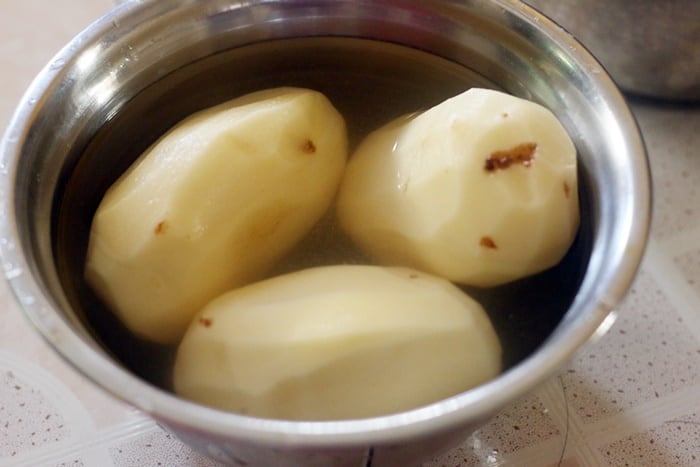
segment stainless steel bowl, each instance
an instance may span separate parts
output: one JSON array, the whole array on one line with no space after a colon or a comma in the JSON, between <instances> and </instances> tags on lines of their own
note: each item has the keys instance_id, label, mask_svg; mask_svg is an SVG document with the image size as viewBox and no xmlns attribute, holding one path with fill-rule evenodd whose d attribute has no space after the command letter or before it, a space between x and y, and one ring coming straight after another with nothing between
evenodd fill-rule
<instances>
[{"instance_id":1,"label":"stainless steel bowl","mask_svg":"<svg viewBox=\"0 0 700 467\"><path fill-rule=\"evenodd\" d=\"M558 26L520 2L505 0L448 1L340 0L281 1L175 0L169 2L133 1L121 5L78 35L48 64L31 85L13 117L1 146L0 247L5 274L20 306L38 330L60 355L101 388L147 413L191 446L221 461L241 465L364 465L383 466L412 465L456 444L505 405L528 392L560 369L598 330L629 288L645 248L650 217L650 181L645 151L639 131L622 95L594 58ZM549 272L482 296L506 342L506 371L494 381L456 396L412 411L370 419L330 422L296 422L260 419L218 411L180 399L165 389L159 375L167 365L168 351L134 340L90 295L81 278L85 234L101 193L144 147L181 116L232 95L274 83L314 85L339 99L346 95L342 111L358 112L366 128L357 128L355 137L382 122L373 120L385 103L401 113L420 103L474 84L497 87L552 108L571 134L579 153L583 214L581 235L562 265ZM408 79L377 94L364 86L369 75L380 80ZM422 97L421 80L438 84L439 93Z\"/></svg>"},{"instance_id":2,"label":"stainless steel bowl","mask_svg":"<svg viewBox=\"0 0 700 467\"><path fill-rule=\"evenodd\" d=\"M573 34L598 58L621 87L630 92L652 97L684 101L700 101L700 2L692 0L524 0L559 23Z\"/></svg>"}]
</instances>

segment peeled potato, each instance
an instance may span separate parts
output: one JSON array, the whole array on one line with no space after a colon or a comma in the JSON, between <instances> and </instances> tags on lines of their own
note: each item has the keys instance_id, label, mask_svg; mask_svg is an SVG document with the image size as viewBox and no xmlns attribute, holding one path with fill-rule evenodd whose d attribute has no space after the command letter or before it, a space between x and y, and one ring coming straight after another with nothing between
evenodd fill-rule
<instances>
[{"instance_id":1,"label":"peeled potato","mask_svg":"<svg viewBox=\"0 0 700 467\"><path fill-rule=\"evenodd\" d=\"M91 229L85 271L87 281L130 330L141 337L160 343L176 342L182 335L195 313L210 300L230 288L256 280L298 241L326 211L335 195L347 158L346 128L343 118L322 94L306 89L280 88L251 94L194 114L177 125L150 147L106 193L95 214Z\"/></svg>"},{"instance_id":2,"label":"peeled potato","mask_svg":"<svg viewBox=\"0 0 700 467\"><path fill-rule=\"evenodd\" d=\"M179 346L174 367L174 390L181 396L222 409L255 416L294 420L335 420L378 416L419 407L459 393L495 377L500 371L501 347L488 317L480 305L446 280L405 268L384 268L377 266L339 265L313 268L259 282L227 293L211 302L195 318Z\"/></svg>"},{"instance_id":3,"label":"peeled potato","mask_svg":"<svg viewBox=\"0 0 700 467\"><path fill-rule=\"evenodd\" d=\"M477 286L494 286L545 270L561 260L573 242L579 225L579 210L577 188L576 149L565 129L551 112L538 104L500 92L482 89L472 89L416 116L399 119L369 135L350 159L340 190L337 211L341 225L361 247L384 264L412 266L460 283Z\"/></svg>"}]
</instances>

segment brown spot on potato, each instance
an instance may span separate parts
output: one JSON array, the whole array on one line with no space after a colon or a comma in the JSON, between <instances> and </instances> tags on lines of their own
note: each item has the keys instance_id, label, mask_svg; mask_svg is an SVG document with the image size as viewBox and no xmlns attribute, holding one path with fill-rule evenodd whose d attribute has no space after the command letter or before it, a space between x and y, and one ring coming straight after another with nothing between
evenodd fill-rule
<instances>
[{"instance_id":1,"label":"brown spot on potato","mask_svg":"<svg viewBox=\"0 0 700 467\"><path fill-rule=\"evenodd\" d=\"M305 141L305 142L302 146L302 152L306 153L307 154L312 154L316 152L316 147L314 143L311 139L309 139Z\"/></svg>"},{"instance_id":2,"label":"brown spot on potato","mask_svg":"<svg viewBox=\"0 0 700 467\"><path fill-rule=\"evenodd\" d=\"M199 319L199 323L208 328L209 327L211 326L213 322L212 319L204 317L200 317Z\"/></svg>"},{"instance_id":3,"label":"brown spot on potato","mask_svg":"<svg viewBox=\"0 0 700 467\"><path fill-rule=\"evenodd\" d=\"M495 151L486 158L484 166L484 170L488 172L492 172L496 170L501 170L509 168L513 164L520 164L527 168L532 164L537 147L537 143L527 142L518 145L508 149L504 150Z\"/></svg>"},{"instance_id":4,"label":"brown spot on potato","mask_svg":"<svg viewBox=\"0 0 700 467\"><path fill-rule=\"evenodd\" d=\"M566 199L570 197L570 187L566 181L563 184L563 188Z\"/></svg>"},{"instance_id":5,"label":"brown spot on potato","mask_svg":"<svg viewBox=\"0 0 700 467\"><path fill-rule=\"evenodd\" d=\"M167 229L167 225L165 221L162 221L158 223L155 228L154 231L155 234L158 235L165 233L166 229Z\"/></svg>"},{"instance_id":6,"label":"brown spot on potato","mask_svg":"<svg viewBox=\"0 0 700 467\"><path fill-rule=\"evenodd\" d=\"M496 249L498 248L495 242L492 238L488 236L485 236L481 238L480 242L480 246L490 249Z\"/></svg>"}]
</instances>

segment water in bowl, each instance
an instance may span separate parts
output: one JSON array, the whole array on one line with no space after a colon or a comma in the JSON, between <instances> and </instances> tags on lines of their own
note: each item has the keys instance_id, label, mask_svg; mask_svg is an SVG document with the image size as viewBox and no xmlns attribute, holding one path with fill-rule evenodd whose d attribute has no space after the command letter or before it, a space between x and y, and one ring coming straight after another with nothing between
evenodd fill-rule
<instances>
[{"instance_id":1,"label":"water in bowl","mask_svg":"<svg viewBox=\"0 0 700 467\"><path fill-rule=\"evenodd\" d=\"M193 112L253 91L280 86L308 87L323 92L346 118L352 148L370 131L401 115L426 109L473 86L497 88L495 84L463 66L413 48L363 39L339 38L301 38L291 40L263 42L212 55L172 72L143 90L118 109L82 151L70 175L58 189L54 204L54 249L58 270L67 296L77 315L109 353L137 375L158 386L169 388L174 348L145 342L131 334L95 296L83 279L83 268L92 217L104 192L142 152L170 127ZM579 236L563 261L548 271L520 281L490 289L464 288L486 308L502 341L504 368L511 367L532 353L556 327L571 303L584 274L591 247L590 201L583 175L580 181L582 220ZM347 263L365 263L370 261L337 229L331 211L310 233L270 274L275 274L317 265Z\"/></svg>"}]
</instances>

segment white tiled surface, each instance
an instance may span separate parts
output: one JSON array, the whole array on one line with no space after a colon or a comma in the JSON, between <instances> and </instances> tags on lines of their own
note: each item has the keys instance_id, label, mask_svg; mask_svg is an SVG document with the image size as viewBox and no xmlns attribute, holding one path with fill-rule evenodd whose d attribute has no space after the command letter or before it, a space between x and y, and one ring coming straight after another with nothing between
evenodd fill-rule
<instances>
[{"instance_id":1,"label":"white tiled surface","mask_svg":"<svg viewBox=\"0 0 700 467\"><path fill-rule=\"evenodd\" d=\"M503 412L454 450L429 463L425 467L518 465L527 466L700 466L700 107L673 107L633 101L632 106L642 128L650 153L655 192L654 221L651 241L640 275L619 311L619 318L605 337L576 358L567 369ZM191 451L136 411L102 394L58 359L34 333L12 301L4 281L0 285L0 466L215 466L213 462ZM4 131L12 111L33 76L67 40L113 4L107 0L0 0L0 128Z\"/></svg>"}]
</instances>

